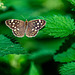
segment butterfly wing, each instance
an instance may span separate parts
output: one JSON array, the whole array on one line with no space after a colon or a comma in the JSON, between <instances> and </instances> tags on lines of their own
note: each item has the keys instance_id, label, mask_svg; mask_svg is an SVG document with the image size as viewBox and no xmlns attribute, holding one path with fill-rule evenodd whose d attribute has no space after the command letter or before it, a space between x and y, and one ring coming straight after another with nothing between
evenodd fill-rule
<instances>
[{"instance_id":1,"label":"butterfly wing","mask_svg":"<svg viewBox=\"0 0 75 75\"><path fill-rule=\"evenodd\" d=\"M29 21L26 29L27 29L26 32L26 36L29 37L35 37L40 29L44 27L46 23L46 21L44 20L39 19L37 20L33 20Z\"/></svg>"},{"instance_id":2,"label":"butterfly wing","mask_svg":"<svg viewBox=\"0 0 75 75\"><path fill-rule=\"evenodd\" d=\"M21 20L9 19L10 20L6 20L5 22L7 26L11 29L12 29L13 34L18 37L23 37L25 33L25 22Z\"/></svg>"}]
</instances>

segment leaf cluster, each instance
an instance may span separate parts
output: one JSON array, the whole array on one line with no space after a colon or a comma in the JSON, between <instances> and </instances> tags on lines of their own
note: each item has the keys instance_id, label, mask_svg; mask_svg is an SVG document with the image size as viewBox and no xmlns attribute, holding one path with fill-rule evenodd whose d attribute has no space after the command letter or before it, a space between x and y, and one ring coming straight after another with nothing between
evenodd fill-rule
<instances>
[{"instance_id":1,"label":"leaf cluster","mask_svg":"<svg viewBox=\"0 0 75 75\"><path fill-rule=\"evenodd\" d=\"M68 1L60 0L55 0L57 1L49 0L13 0L3 0L5 1L0 1L0 57L0 62L5 62L9 64L7 65L10 65L12 74L10 75L18 74L16 75L53 75L57 74L55 73L57 69L54 68L59 68L58 71L59 72L57 75L60 73L62 75L74 75L75 73L75 37L75 17L74 11L71 10L74 9L75 5L75 1L73 0L66 0ZM29 38L25 36L22 38L15 37L12 32L5 24L5 20L7 20L8 19L17 19L25 21L27 19L28 21L36 19L42 19L46 21L46 25L40 30L36 36L37 37ZM47 67L47 62L50 64L51 62L55 64L54 65L48 65L47 69L46 67L47 71L49 67L49 70L50 68L49 74L47 74L46 69L44 72L44 68L42 66L45 62ZM53 67L53 74L50 72ZM2 7L4 6L5 8ZM71 7L70 5L71 3ZM57 64L58 62L58 66ZM1 63L0 64L2 65ZM56 67L57 66L59 67ZM5 70L4 71L5 73Z\"/></svg>"}]
</instances>

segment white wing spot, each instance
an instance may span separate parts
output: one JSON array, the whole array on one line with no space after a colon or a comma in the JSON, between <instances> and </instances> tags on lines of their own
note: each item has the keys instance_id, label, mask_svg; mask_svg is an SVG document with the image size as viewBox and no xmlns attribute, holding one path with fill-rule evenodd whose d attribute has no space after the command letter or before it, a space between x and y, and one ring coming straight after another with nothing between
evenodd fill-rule
<instances>
[{"instance_id":1,"label":"white wing spot","mask_svg":"<svg viewBox=\"0 0 75 75\"><path fill-rule=\"evenodd\" d=\"M10 21L13 22L15 20L13 19Z\"/></svg>"},{"instance_id":2,"label":"white wing spot","mask_svg":"<svg viewBox=\"0 0 75 75\"><path fill-rule=\"evenodd\" d=\"M42 26L42 23L41 24Z\"/></svg>"},{"instance_id":3,"label":"white wing spot","mask_svg":"<svg viewBox=\"0 0 75 75\"><path fill-rule=\"evenodd\" d=\"M19 22L20 21L16 22L19 23Z\"/></svg>"},{"instance_id":4,"label":"white wing spot","mask_svg":"<svg viewBox=\"0 0 75 75\"><path fill-rule=\"evenodd\" d=\"M39 27L38 25L37 27Z\"/></svg>"},{"instance_id":5,"label":"white wing spot","mask_svg":"<svg viewBox=\"0 0 75 75\"><path fill-rule=\"evenodd\" d=\"M37 29L37 27L34 28Z\"/></svg>"},{"instance_id":6,"label":"white wing spot","mask_svg":"<svg viewBox=\"0 0 75 75\"><path fill-rule=\"evenodd\" d=\"M17 22L16 20L15 22Z\"/></svg>"},{"instance_id":7,"label":"white wing spot","mask_svg":"<svg viewBox=\"0 0 75 75\"><path fill-rule=\"evenodd\" d=\"M35 23L34 21L33 23Z\"/></svg>"},{"instance_id":8,"label":"white wing spot","mask_svg":"<svg viewBox=\"0 0 75 75\"><path fill-rule=\"evenodd\" d=\"M39 23L36 24L39 25Z\"/></svg>"},{"instance_id":9,"label":"white wing spot","mask_svg":"<svg viewBox=\"0 0 75 75\"><path fill-rule=\"evenodd\" d=\"M16 31L16 29L13 30Z\"/></svg>"},{"instance_id":10,"label":"white wing spot","mask_svg":"<svg viewBox=\"0 0 75 75\"><path fill-rule=\"evenodd\" d=\"M37 31L36 29L35 31Z\"/></svg>"},{"instance_id":11,"label":"white wing spot","mask_svg":"<svg viewBox=\"0 0 75 75\"><path fill-rule=\"evenodd\" d=\"M15 26L14 28L16 28Z\"/></svg>"},{"instance_id":12,"label":"white wing spot","mask_svg":"<svg viewBox=\"0 0 75 75\"><path fill-rule=\"evenodd\" d=\"M14 22L13 24L15 24Z\"/></svg>"},{"instance_id":13,"label":"white wing spot","mask_svg":"<svg viewBox=\"0 0 75 75\"><path fill-rule=\"evenodd\" d=\"M41 22L40 18L39 21L40 22Z\"/></svg>"},{"instance_id":14,"label":"white wing spot","mask_svg":"<svg viewBox=\"0 0 75 75\"><path fill-rule=\"evenodd\" d=\"M19 30L19 28L16 29Z\"/></svg>"},{"instance_id":15,"label":"white wing spot","mask_svg":"<svg viewBox=\"0 0 75 75\"><path fill-rule=\"evenodd\" d=\"M33 28L32 31L34 30Z\"/></svg>"},{"instance_id":16,"label":"white wing spot","mask_svg":"<svg viewBox=\"0 0 75 75\"><path fill-rule=\"evenodd\" d=\"M11 26L14 27L14 25Z\"/></svg>"},{"instance_id":17,"label":"white wing spot","mask_svg":"<svg viewBox=\"0 0 75 75\"><path fill-rule=\"evenodd\" d=\"M11 25L11 23L8 24Z\"/></svg>"}]
</instances>

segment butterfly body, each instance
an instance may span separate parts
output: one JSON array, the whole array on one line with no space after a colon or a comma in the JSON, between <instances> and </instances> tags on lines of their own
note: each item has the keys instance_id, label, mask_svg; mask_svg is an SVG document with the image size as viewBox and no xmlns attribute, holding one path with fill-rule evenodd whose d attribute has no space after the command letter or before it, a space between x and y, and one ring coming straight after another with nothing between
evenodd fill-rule
<instances>
[{"instance_id":1,"label":"butterfly body","mask_svg":"<svg viewBox=\"0 0 75 75\"><path fill-rule=\"evenodd\" d=\"M11 19L7 20L5 22L7 26L11 29L12 29L13 34L18 37L23 37L26 32L26 36L29 37L35 37L39 30L44 26L45 26L46 22L47 21L39 19L37 20L32 20L28 22L27 19L25 22L21 20Z\"/></svg>"}]
</instances>

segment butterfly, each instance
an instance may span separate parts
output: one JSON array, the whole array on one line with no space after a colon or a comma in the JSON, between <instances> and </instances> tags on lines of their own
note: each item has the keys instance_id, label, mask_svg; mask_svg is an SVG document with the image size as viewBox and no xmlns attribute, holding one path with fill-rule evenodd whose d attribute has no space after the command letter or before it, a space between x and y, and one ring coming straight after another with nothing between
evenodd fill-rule
<instances>
[{"instance_id":1,"label":"butterfly","mask_svg":"<svg viewBox=\"0 0 75 75\"><path fill-rule=\"evenodd\" d=\"M29 21L28 23L27 19L25 22L21 20L13 19L8 19L10 20L6 20L5 23L10 29L12 29L13 34L17 37L24 37L24 35L25 33L27 37L35 37L40 29L44 27L46 23L46 21L41 19L33 20Z\"/></svg>"}]
</instances>

